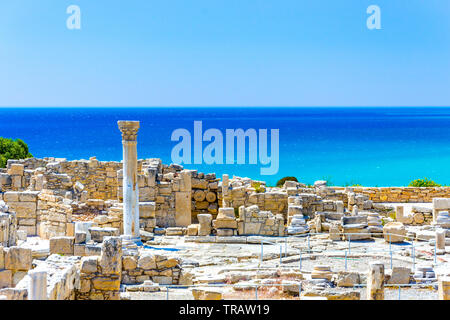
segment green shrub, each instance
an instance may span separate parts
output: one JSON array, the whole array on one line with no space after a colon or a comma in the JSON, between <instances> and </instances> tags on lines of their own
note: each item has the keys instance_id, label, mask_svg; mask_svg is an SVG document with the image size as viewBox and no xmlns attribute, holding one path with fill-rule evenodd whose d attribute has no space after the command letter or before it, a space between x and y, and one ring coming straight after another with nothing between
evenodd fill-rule
<instances>
[{"instance_id":1,"label":"green shrub","mask_svg":"<svg viewBox=\"0 0 450 320\"><path fill-rule=\"evenodd\" d=\"M344 187L364 187L361 184L357 183L353 182L355 181L352 181L344 183Z\"/></svg>"},{"instance_id":2,"label":"green shrub","mask_svg":"<svg viewBox=\"0 0 450 320\"><path fill-rule=\"evenodd\" d=\"M29 152L27 144L23 141L19 139L13 140L14 139L4 138L0 137L0 167L5 168L9 159L24 159L33 157Z\"/></svg>"},{"instance_id":3,"label":"green shrub","mask_svg":"<svg viewBox=\"0 0 450 320\"><path fill-rule=\"evenodd\" d=\"M293 181L298 182L297 178L296 177L288 176L286 177L285 177L279 180L278 181L276 185L278 187L282 187L284 185L285 181Z\"/></svg>"},{"instance_id":4,"label":"green shrub","mask_svg":"<svg viewBox=\"0 0 450 320\"><path fill-rule=\"evenodd\" d=\"M396 212L394 211L389 213L389 217L393 219L395 222L397 218L396 217Z\"/></svg>"},{"instance_id":5,"label":"green shrub","mask_svg":"<svg viewBox=\"0 0 450 320\"><path fill-rule=\"evenodd\" d=\"M335 185L333 181L332 182L332 177L330 176L325 176L320 179L327 182L327 186L333 186Z\"/></svg>"},{"instance_id":6,"label":"green shrub","mask_svg":"<svg viewBox=\"0 0 450 320\"><path fill-rule=\"evenodd\" d=\"M412 182L408 185L411 187L440 187L441 185L433 181L428 179L429 178L425 178L423 179L418 179L411 181Z\"/></svg>"},{"instance_id":7,"label":"green shrub","mask_svg":"<svg viewBox=\"0 0 450 320\"><path fill-rule=\"evenodd\" d=\"M261 187L261 183L257 182L253 182L252 185L252 187L256 190L254 191L258 193L262 193L264 192L264 188Z\"/></svg>"}]
</instances>

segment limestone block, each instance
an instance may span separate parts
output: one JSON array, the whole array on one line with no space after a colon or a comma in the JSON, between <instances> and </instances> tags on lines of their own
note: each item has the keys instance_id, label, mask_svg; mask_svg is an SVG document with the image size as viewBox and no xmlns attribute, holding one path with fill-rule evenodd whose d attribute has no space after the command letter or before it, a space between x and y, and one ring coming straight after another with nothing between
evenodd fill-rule
<instances>
[{"instance_id":1,"label":"limestone block","mask_svg":"<svg viewBox=\"0 0 450 320\"><path fill-rule=\"evenodd\" d=\"M140 235L141 239L143 242L150 241L154 239L154 234L150 232L144 230L140 230Z\"/></svg>"},{"instance_id":2,"label":"limestone block","mask_svg":"<svg viewBox=\"0 0 450 320\"><path fill-rule=\"evenodd\" d=\"M326 265L316 265L311 273L311 279L327 279L325 280L331 281L333 274L332 274L330 266Z\"/></svg>"},{"instance_id":3,"label":"limestone block","mask_svg":"<svg viewBox=\"0 0 450 320\"><path fill-rule=\"evenodd\" d=\"M186 227L191 224L191 197L190 192L176 192L175 195L175 212L176 210L175 218L175 222L176 226L185 227Z\"/></svg>"},{"instance_id":4,"label":"limestone block","mask_svg":"<svg viewBox=\"0 0 450 320\"><path fill-rule=\"evenodd\" d=\"M402 222L388 222L383 228L384 238L386 242L403 242L405 239L406 233L406 229Z\"/></svg>"},{"instance_id":5,"label":"limestone block","mask_svg":"<svg viewBox=\"0 0 450 320\"><path fill-rule=\"evenodd\" d=\"M356 224L367 225L367 216L357 215L355 216L345 216L341 218L342 225L349 225Z\"/></svg>"},{"instance_id":6,"label":"limestone block","mask_svg":"<svg viewBox=\"0 0 450 320\"><path fill-rule=\"evenodd\" d=\"M192 272L190 272L186 269L182 269L180 274L179 281L179 285L191 285L193 284L193 280L194 276Z\"/></svg>"},{"instance_id":7,"label":"limestone block","mask_svg":"<svg viewBox=\"0 0 450 320\"><path fill-rule=\"evenodd\" d=\"M337 241L341 240L341 238L339 229L338 225L335 224L331 224L329 230L329 236L330 240Z\"/></svg>"},{"instance_id":8,"label":"limestone block","mask_svg":"<svg viewBox=\"0 0 450 320\"><path fill-rule=\"evenodd\" d=\"M187 227L187 235L190 236L197 236L198 234L199 225L197 224L192 224Z\"/></svg>"},{"instance_id":9,"label":"limestone block","mask_svg":"<svg viewBox=\"0 0 450 320\"><path fill-rule=\"evenodd\" d=\"M12 286L12 271L10 270L1 270L0 268L0 289L7 288Z\"/></svg>"},{"instance_id":10,"label":"limestone block","mask_svg":"<svg viewBox=\"0 0 450 320\"><path fill-rule=\"evenodd\" d=\"M242 221L238 221L238 233L239 235L243 235L245 234L244 229L244 222Z\"/></svg>"},{"instance_id":11,"label":"limestone block","mask_svg":"<svg viewBox=\"0 0 450 320\"><path fill-rule=\"evenodd\" d=\"M211 234L211 229L212 215L210 214L199 214L198 213L197 218L199 222L199 228L198 235L201 236L207 236Z\"/></svg>"},{"instance_id":12,"label":"limestone block","mask_svg":"<svg viewBox=\"0 0 450 320\"><path fill-rule=\"evenodd\" d=\"M343 214L344 212L344 205L343 201L336 201L336 212L339 214Z\"/></svg>"},{"instance_id":13,"label":"limestone block","mask_svg":"<svg viewBox=\"0 0 450 320\"><path fill-rule=\"evenodd\" d=\"M296 205L289 205L288 208L288 216L301 215L302 215L302 206Z\"/></svg>"},{"instance_id":14,"label":"limestone block","mask_svg":"<svg viewBox=\"0 0 450 320\"><path fill-rule=\"evenodd\" d=\"M152 269L156 269L156 260L154 255L149 253L145 253L141 255L140 254L138 261L138 265L137 263L138 268L143 269L149 270Z\"/></svg>"},{"instance_id":15,"label":"limestone block","mask_svg":"<svg viewBox=\"0 0 450 320\"><path fill-rule=\"evenodd\" d=\"M75 223L73 222L67 222L66 225L66 236L69 236L74 237L75 235Z\"/></svg>"},{"instance_id":16,"label":"limestone block","mask_svg":"<svg viewBox=\"0 0 450 320\"><path fill-rule=\"evenodd\" d=\"M425 223L424 222L425 219L424 216L421 212L416 212L414 213L413 214L413 219L414 223L419 224Z\"/></svg>"},{"instance_id":17,"label":"limestone block","mask_svg":"<svg viewBox=\"0 0 450 320\"><path fill-rule=\"evenodd\" d=\"M367 300L384 300L384 277L385 279L384 264L381 262L369 262L369 268L367 280Z\"/></svg>"},{"instance_id":18,"label":"limestone block","mask_svg":"<svg viewBox=\"0 0 450 320\"><path fill-rule=\"evenodd\" d=\"M411 269L407 267L393 267L392 271L391 276L387 282L389 284L409 284L411 276Z\"/></svg>"},{"instance_id":19,"label":"limestone block","mask_svg":"<svg viewBox=\"0 0 450 320\"><path fill-rule=\"evenodd\" d=\"M12 282L12 287L16 287L24 278L27 274L27 271L15 271L14 273L13 271Z\"/></svg>"},{"instance_id":20,"label":"limestone block","mask_svg":"<svg viewBox=\"0 0 450 320\"><path fill-rule=\"evenodd\" d=\"M123 256L122 259L122 268L125 270L133 270L137 268L137 258L134 256Z\"/></svg>"},{"instance_id":21,"label":"limestone block","mask_svg":"<svg viewBox=\"0 0 450 320\"><path fill-rule=\"evenodd\" d=\"M103 274L120 274L122 265L122 242L120 237L112 237L108 236L110 237L105 237L102 244L101 253L100 257L99 262L100 267Z\"/></svg>"},{"instance_id":22,"label":"limestone block","mask_svg":"<svg viewBox=\"0 0 450 320\"><path fill-rule=\"evenodd\" d=\"M8 206L9 205L11 210L15 212L18 218L35 218L36 216L37 205L36 202L8 202Z\"/></svg>"},{"instance_id":23,"label":"limestone block","mask_svg":"<svg viewBox=\"0 0 450 320\"><path fill-rule=\"evenodd\" d=\"M216 182L211 182L208 184L208 188L211 190L217 190L218 188L218 183Z\"/></svg>"},{"instance_id":24,"label":"limestone block","mask_svg":"<svg viewBox=\"0 0 450 320\"><path fill-rule=\"evenodd\" d=\"M448 211L440 211L436 219L436 224L445 229L450 229L450 215Z\"/></svg>"},{"instance_id":25,"label":"limestone block","mask_svg":"<svg viewBox=\"0 0 450 320\"><path fill-rule=\"evenodd\" d=\"M168 227L170 228L166 228L166 236L180 236L184 235L184 228L176 227Z\"/></svg>"},{"instance_id":26,"label":"limestone block","mask_svg":"<svg viewBox=\"0 0 450 320\"><path fill-rule=\"evenodd\" d=\"M24 165L22 164L11 164L11 165L7 172L10 175L14 175L23 176L24 174Z\"/></svg>"},{"instance_id":27,"label":"limestone block","mask_svg":"<svg viewBox=\"0 0 450 320\"><path fill-rule=\"evenodd\" d=\"M223 228L227 228L236 229L237 227L237 221L235 220L213 220L213 227L216 229Z\"/></svg>"},{"instance_id":28,"label":"limestone block","mask_svg":"<svg viewBox=\"0 0 450 320\"><path fill-rule=\"evenodd\" d=\"M220 289L210 288L194 288L196 289L192 289L192 295L194 296L194 300L222 300L223 295L221 290Z\"/></svg>"},{"instance_id":29,"label":"limestone block","mask_svg":"<svg viewBox=\"0 0 450 320\"><path fill-rule=\"evenodd\" d=\"M450 300L450 276L443 276L438 278L438 288L439 300Z\"/></svg>"},{"instance_id":30,"label":"limestone block","mask_svg":"<svg viewBox=\"0 0 450 320\"><path fill-rule=\"evenodd\" d=\"M79 232L75 233L75 244L81 244L86 242L87 237L87 233L85 232Z\"/></svg>"},{"instance_id":31,"label":"limestone block","mask_svg":"<svg viewBox=\"0 0 450 320\"><path fill-rule=\"evenodd\" d=\"M436 232L436 248L440 250L445 250L446 241L445 240L446 231L443 229L437 229Z\"/></svg>"},{"instance_id":32,"label":"limestone block","mask_svg":"<svg viewBox=\"0 0 450 320\"><path fill-rule=\"evenodd\" d=\"M307 299L309 297L313 300L319 300L323 299L328 300L360 300L360 292L356 290L348 291L336 291L332 289L330 290L318 290L310 289L302 292L301 295L301 300Z\"/></svg>"},{"instance_id":33,"label":"limestone block","mask_svg":"<svg viewBox=\"0 0 450 320\"><path fill-rule=\"evenodd\" d=\"M52 237L50 240L50 254L74 255L74 244L75 238L73 237Z\"/></svg>"},{"instance_id":34,"label":"limestone block","mask_svg":"<svg viewBox=\"0 0 450 320\"><path fill-rule=\"evenodd\" d=\"M403 221L404 217L404 206L398 205L400 206L396 206L396 220L399 222L405 222Z\"/></svg>"},{"instance_id":35,"label":"limestone block","mask_svg":"<svg viewBox=\"0 0 450 320\"><path fill-rule=\"evenodd\" d=\"M371 234L368 228L350 228L344 230L344 240L366 240L371 238Z\"/></svg>"},{"instance_id":36,"label":"limestone block","mask_svg":"<svg viewBox=\"0 0 450 320\"><path fill-rule=\"evenodd\" d=\"M208 185L208 181L202 179L192 178L191 181L191 185L192 189L203 189L203 190L207 189Z\"/></svg>"},{"instance_id":37,"label":"limestone block","mask_svg":"<svg viewBox=\"0 0 450 320\"><path fill-rule=\"evenodd\" d=\"M5 254L3 246L0 246L0 270L5 268Z\"/></svg>"},{"instance_id":38,"label":"limestone block","mask_svg":"<svg viewBox=\"0 0 450 320\"><path fill-rule=\"evenodd\" d=\"M72 255L77 256L81 256L81 257L86 255L85 250L85 244L74 244L74 254Z\"/></svg>"},{"instance_id":39,"label":"limestone block","mask_svg":"<svg viewBox=\"0 0 450 320\"><path fill-rule=\"evenodd\" d=\"M287 280L282 280L281 285L282 283L282 291L290 295L294 295L295 296L299 294L301 290L301 282L297 281Z\"/></svg>"},{"instance_id":40,"label":"limestone block","mask_svg":"<svg viewBox=\"0 0 450 320\"><path fill-rule=\"evenodd\" d=\"M250 222L244 224L244 234L251 235L255 235L259 234L261 229L262 229L262 224L260 223L250 223Z\"/></svg>"},{"instance_id":41,"label":"limestone block","mask_svg":"<svg viewBox=\"0 0 450 320\"><path fill-rule=\"evenodd\" d=\"M356 285L360 284L360 276L358 272L352 272L340 271L335 277L334 281L338 287L352 287Z\"/></svg>"},{"instance_id":42,"label":"limestone block","mask_svg":"<svg viewBox=\"0 0 450 320\"><path fill-rule=\"evenodd\" d=\"M22 202L37 202L38 194L38 192L34 191L25 191L19 193L19 201Z\"/></svg>"},{"instance_id":43,"label":"limestone block","mask_svg":"<svg viewBox=\"0 0 450 320\"><path fill-rule=\"evenodd\" d=\"M233 219L237 218L235 216L234 208L230 207L232 208L219 208L219 212L217 218L217 220L224 220Z\"/></svg>"},{"instance_id":44,"label":"limestone block","mask_svg":"<svg viewBox=\"0 0 450 320\"><path fill-rule=\"evenodd\" d=\"M153 276L152 278L153 282L163 285L166 285L173 284L173 282L172 277L164 276Z\"/></svg>"},{"instance_id":45,"label":"limestone block","mask_svg":"<svg viewBox=\"0 0 450 320\"><path fill-rule=\"evenodd\" d=\"M94 289L105 291L118 291L120 288L120 278L116 278L116 279L108 277L96 277L92 279L92 285Z\"/></svg>"},{"instance_id":46,"label":"limestone block","mask_svg":"<svg viewBox=\"0 0 450 320\"><path fill-rule=\"evenodd\" d=\"M178 191L185 192L191 192L192 187L191 182L192 177L191 179L192 174L190 170L182 170L180 173L180 190Z\"/></svg>"},{"instance_id":47,"label":"limestone block","mask_svg":"<svg viewBox=\"0 0 450 320\"><path fill-rule=\"evenodd\" d=\"M139 212L140 218L155 218L156 208L155 202L140 202L139 205Z\"/></svg>"},{"instance_id":48,"label":"limestone block","mask_svg":"<svg viewBox=\"0 0 450 320\"><path fill-rule=\"evenodd\" d=\"M32 267L32 250L15 246L10 248L6 251L5 258L5 269L13 270L26 271L30 270Z\"/></svg>"},{"instance_id":49,"label":"limestone block","mask_svg":"<svg viewBox=\"0 0 450 320\"><path fill-rule=\"evenodd\" d=\"M443 210L450 209L450 198L433 198L432 203L433 201L433 209Z\"/></svg>"},{"instance_id":50,"label":"limestone block","mask_svg":"<svg viewBox=\"0 0 450 320\"><path fill-rule=\"evenodd\" d=\"M81 260L81 265L80 272L83 273L89 274L92 273L97 273L98 267L98 257L96 256L88 256L86 257L82 257Z\"/></svg>"},{"instance_id":51,"label":"limestone block","mask_svg":"<svg viewBox=\"0 0 450 320\"><path fill-rule=\"evenodd\" d=\"M19 230L18 228L17 233L18 240L25 241L26 241L27 237L27 231L22 229L21 230L19 226Z\"/></svg>"},{"instance_id":52,"label":"limestone block","mask_svg":"<svg viewBox=\"0 0 450 320\"><path fill-rule=\"evenodd\" d=\"M217 213L218 209L218 204L216 203L210 203L208 206L208 212L216 214L214 213Z\"/></svg>"},{"instance_id":53,"label":"limestone block","mask_svg":"<svg viewBox=\"0 0 450 320\"><path fill-rule=\"evenodd\" d=\"M177 259L173 258L169 259L166 259L161 261L157 261L157 269L162 270L160 269L165 269L172 268L178 265L179 261ZM160 274L161 276L161 271Z\"/></svg>"},{"instance_id":54,"label":"limestone block","mask_svg":"<svg viewBox=\"0 0 450 320\"><path fill-rule=\"evenodd\" d=\"M104 228L96 227L92 227L88 229L91 236L91 239L96 242L103 242L104 237L113 236L119 236L119 229L117 228Z\"/></svg>"},{"instance_id":55,"label":"limestone block","mask_svg":"<svg viewBox=\"0 0 450 320\"><path fill-rule=\"evenodd\" d=\"M237 234L237 233L236 229L217 229L217 236L220 237L232 236Z\"/></svg>"},{"instance_id":56,"label":"limestone block","mask_svg":"<svg viewBox=\"0 0 450 320\"><path fill-rule=\"evenodd\" d=\"M109 222L108 216L106 215L100 215L95 217L94 216L93 222L99 225L101 225L105 224Z\"/></svg>"}]
</instances>

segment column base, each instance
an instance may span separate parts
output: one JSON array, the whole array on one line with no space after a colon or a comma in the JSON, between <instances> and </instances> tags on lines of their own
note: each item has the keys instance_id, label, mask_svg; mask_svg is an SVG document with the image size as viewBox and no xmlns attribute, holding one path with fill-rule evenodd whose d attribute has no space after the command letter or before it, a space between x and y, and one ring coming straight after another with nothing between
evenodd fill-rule
<instances>
[{"instance_id":1,"label":"column base","mask_svg":"<svg viewBox=\"0 0 450 320\"><path fill-rule=\"evenodd\" d=\"M122 243L122 247L128 249L137 248L138 244L142 243L140 237L135 237L127 235L121 235Z\"/></svg>"}]
</instances>

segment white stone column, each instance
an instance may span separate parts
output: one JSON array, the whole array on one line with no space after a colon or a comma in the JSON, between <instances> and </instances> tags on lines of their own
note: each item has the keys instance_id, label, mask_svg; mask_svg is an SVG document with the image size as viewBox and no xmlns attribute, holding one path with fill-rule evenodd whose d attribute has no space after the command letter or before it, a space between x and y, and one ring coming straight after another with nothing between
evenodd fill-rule
<instances>
[{"instance_id":1,"label":"white stone column","mask_svg":"<svg viewBox=\"0 0 450 320\"><path fill-rule=\"evenodd\" d=\"M134 238L139 238L139 197L137 171L137 133L140 126L139 121L118 121L119 128L122 133L123 155L123 225L124 235Z\"/></svg>"},{"instance_id":2,"label":"white stone column","mask_svg":"<svg viewBox=\"0 0 450 320\"><path fill-rule=\"evenodd\" d=\"M29 270L28 274L30 278L28 289L28 300L47 300L47 272L45 271L41 271Z\"/></svg>"}]
</instances>

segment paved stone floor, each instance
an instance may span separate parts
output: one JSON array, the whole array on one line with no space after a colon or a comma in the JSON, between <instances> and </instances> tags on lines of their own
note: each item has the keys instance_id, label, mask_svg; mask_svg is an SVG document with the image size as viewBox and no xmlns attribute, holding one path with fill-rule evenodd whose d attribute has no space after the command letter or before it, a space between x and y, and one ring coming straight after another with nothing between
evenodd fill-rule
<instances>
[{"instance_id":1,"label":"paved stone floor","mask_svg":"<svg viewBox=\"0 0 450 320\"><path fill-rule=\"evenodd\" d=\"M333 272L344 271L357 271L364 277L368 269L368 264L372 261L383 261L386 270L391 269L391 261L393 266L409 267L414 270L413 261L417 265L425 263L434 265L434 245L429 241L415 241L415 260L411 255L411 242L390 245L380 238L369 241L336 241L330 241L326 234L310 235L309 242L307 237L274 238L268 237L248 237L253 243L204 243L188 242L184 237L156 237L152 244L157 248L175 248L180 250L169 254L182 258L185 264L184 268L189 268L197 280L203 284L225 283L227 275L231 273L241 273L266 274L280 269L286 271L299 271L301 262L301 272L307 280L310 273L315 265L330 265ZM437 299L437 287L429 286L425 288L401 288L400 299ZM445 254L437 256L437 263L434 269L437 274L450 272L450 251ZM130 299L167 299L166 289L162 288L163 292L153 293L133 293ZM173 289L169 289L169 299L193 299L188 289ZM394 300L399 300L398 289L386 287L385 299ZM365 288L354 288L361 292L361 299L365 299ZM265 243L262 250L263 260L261 264L261 239ZM347 262L344 256L347 251ZM281 249L281 265L280 262L280 247ZM230 242L237 240L230 238ZM392 250L392 261L390 252Z\"/></svg>"}]
</instances>

